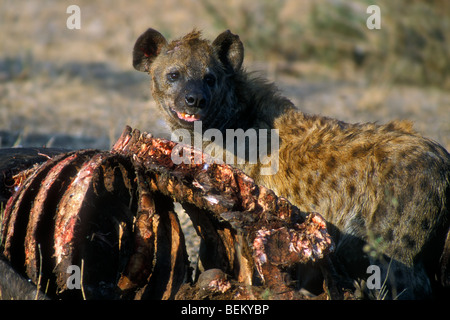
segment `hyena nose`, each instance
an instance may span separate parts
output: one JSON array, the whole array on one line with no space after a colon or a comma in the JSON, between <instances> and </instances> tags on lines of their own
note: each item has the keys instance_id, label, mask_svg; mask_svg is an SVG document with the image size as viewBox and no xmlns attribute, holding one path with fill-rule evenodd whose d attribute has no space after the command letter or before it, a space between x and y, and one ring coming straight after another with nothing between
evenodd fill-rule
<instances>
[{"instance_id":1,"label":"hyena nose","mask_svg":"<svg viewBox=\"0 0 450 320\"><path fill-rule=\"evenodd\" d=\"M185 97L185 101L187 106L192 107L199 107L201 108L205 106L206 104L206 100L202 94L200 93L188 93Z\"/></svg>"}]
</instances>

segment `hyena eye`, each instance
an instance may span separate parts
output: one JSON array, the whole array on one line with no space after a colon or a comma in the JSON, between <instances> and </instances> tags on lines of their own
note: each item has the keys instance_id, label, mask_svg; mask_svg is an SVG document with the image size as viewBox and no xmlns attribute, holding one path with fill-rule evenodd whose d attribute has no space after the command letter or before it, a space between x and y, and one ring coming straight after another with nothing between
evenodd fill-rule
<instances>
[{"instance_id":1,"label":"hyena eye","mask_svg":"<svg viewBox=\"0 0 450 320\"><path fill-rule=\"evenodd\" d=\"M174 82L178 80L180 76L180 73L178 72L171 72L167 74L167 80L170 82Z\"/></svg>"},{"instance_id":2,"label":"hyena eye","mask_svg":"<svg viewBox=\"0 0 450 320\"><path fill-rule=\"evenodd\" d=\"M213 87L216 81L216 80L215 76L211 74L207 74L204 78L205 81L208 86Z\"/></svg>"}]
</instances>

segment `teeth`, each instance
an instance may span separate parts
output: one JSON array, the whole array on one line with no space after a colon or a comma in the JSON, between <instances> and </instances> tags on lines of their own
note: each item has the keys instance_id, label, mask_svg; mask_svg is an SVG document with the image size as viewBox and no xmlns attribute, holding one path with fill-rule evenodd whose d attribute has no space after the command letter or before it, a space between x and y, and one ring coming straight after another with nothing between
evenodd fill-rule
<instances>
[{"instance_id":1,"label":"teeth","mask_svg":"<svg viewBox=\"0 0 450 320\"><path fill-rule=\"evenodd\" d=\"M182 112L176 112L179 118L186 121L190 122L198 120L200 118L199 115L193 114L193 115Z\"/></svg>"}]
</instances>

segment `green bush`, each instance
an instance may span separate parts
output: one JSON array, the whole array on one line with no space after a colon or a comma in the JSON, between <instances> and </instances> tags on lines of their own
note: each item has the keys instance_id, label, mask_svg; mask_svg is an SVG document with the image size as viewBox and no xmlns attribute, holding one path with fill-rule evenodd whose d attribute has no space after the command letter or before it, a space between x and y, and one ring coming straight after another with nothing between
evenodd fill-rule
<instances>
[{"instance_id":1,"label":"green bush","mask_svg":"<svg viewBox=\"0 0 450 320\"><path fill-rule=\"evenodd\" d=\"M248 49L246 54L255 59L283 58L287 60L315 61L337 68L345 61L351 61L371 78L380 81L421 85L433 85L443 88L450 87L450 3L443 0L427 1L389 0L367 1L320 0L308 1L235 1L219 4L211 0L201 0L204 10L213 20L217 29L229 28L240 35ZM379 5L381 12L381 29L369 30L365 24L369 15L366 11L370 4Z\"/></svg>"}]
</instances>

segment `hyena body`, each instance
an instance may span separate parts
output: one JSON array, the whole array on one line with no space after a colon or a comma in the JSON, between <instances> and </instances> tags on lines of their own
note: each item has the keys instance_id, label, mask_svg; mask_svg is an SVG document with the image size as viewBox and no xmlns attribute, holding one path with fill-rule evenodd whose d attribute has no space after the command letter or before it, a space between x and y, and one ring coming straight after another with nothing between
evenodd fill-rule
<instances>
[{"instance_id":1,"label":"hyena body","mask_svg":"<svg viewBox=\"0 0 450 320\"><path fill-rule=\"evenodd\" d=\"M239 167L258 183L270 188L306 212L319 212L327 219L330 231L336 243L335 261L338 273L351 280L368 279L367 267L371 264L381 267L381 280L387 279L386 284L391 298L432 298L434 288L450 287L449 263L450 240L447 236L450 220L450 156L446 150L431 140L422 137L412 129L408 122L392 122L385 125L367 124L349 124L333 119L305 114L297 110L289 100L281 96L273 85L244 71L242 67L244 47L238 37L226 30L211 43L200 38L200 33L194 31L169 44L159 32L149 28L136 42L133 54L134 67L151 75L151 92L172 130L185 129L192 132L195 121L202 121L203 130L214 128L224 133L229 129L254 129L258 132L271 132L259 129L277 129L279 134L278 169L273 175L260 175L262 165L247 162Z\"/></svg>"}]
</instances>

